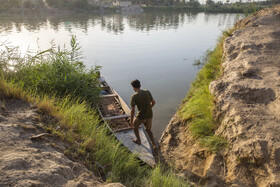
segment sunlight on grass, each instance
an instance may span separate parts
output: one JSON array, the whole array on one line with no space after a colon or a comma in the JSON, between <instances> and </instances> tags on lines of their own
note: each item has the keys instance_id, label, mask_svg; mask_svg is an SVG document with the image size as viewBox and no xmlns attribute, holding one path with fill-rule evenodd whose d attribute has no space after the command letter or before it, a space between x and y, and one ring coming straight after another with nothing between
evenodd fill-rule
<instances>
[{"instance_id":1,"label":"sunlight on grass","mask_svg":"<svg viewBox=\"0 0 280 187\"><path fill-rule=\"evenodd\" d=\"M168 187L172 186L181 187L188 187L191 186L178 176L177 175L176 176L174 171L170 169L166 171L164 171L163 167L159 164L153 170L151 174L151 180L147 181L145 186L152 187Z\"/></svg>"},{"instance_id":2,"label":"sunlight on grass","mask_svg":"<svg viewBox=\"0 0 280 187\"><path fill-rule=\"evenodd\" d=\"M214 100L209 90L209 86L210 82L216 79L221 76L222 72L221 64L223 60L222 58L223 50L223 42L225 38L232 35L234 28L223 32L223 36L219 39L219 43L213 51L209 51L206 56L205 61L203 64L204 66L200 71L197 76L195 80L192 84L191 88L182 105L178 112L180 116L186 123L193 137L198 140L199 144L204 147L209 148L207 149L214 152L218 151L227 145L226 141L224 138L214 135L216 129L218 128L219 124L213 120L212 111L214 108Z\"/></svg>"}]
</instances>

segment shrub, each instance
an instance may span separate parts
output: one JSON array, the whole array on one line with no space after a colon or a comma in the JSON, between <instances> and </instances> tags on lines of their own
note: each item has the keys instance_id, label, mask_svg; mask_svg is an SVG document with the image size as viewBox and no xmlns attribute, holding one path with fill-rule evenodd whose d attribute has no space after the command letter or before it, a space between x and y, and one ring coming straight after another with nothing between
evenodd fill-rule
<instances>
[{"instance_id":1,"label":"shrub","mask_svg":"<svg viewBox=\"0 0 280 187\"><path fill-rule=\"evenodd\" d=\"M90 5L88 1L86 0L46 0L47 4L52 7L58 8L75 9L79 9L86 10L90 8Z\"/></svg>"},{"instance_id":2,"label":"shrub","mask_svg":"<svg viewBox=\"0 0 280 187\"><path fill-rule=\"evenodd\" d=\"M158 164L153 170L152 169L151 176L147 182L146 180L146 185L144 186L153 187L171 187L169 186L178 187L186 187L190 186L187 182L180 178L179 176L175 175L175 172L171 169L164 169L164 167L160 164Z\"/></svg>"},{"instance_id":3,"label":"shrub","mask_svg":"<svg viewBox=\"0 0 280 187\"><path fill-rule=\"evenodd\" d=\"M0 5L0 11L5 11L13 8L17 8L21 5L20 4L19 0L0 0L1 7Z\"/></svg>"},{"instance_id":4,"label":"shrub","mask_svg":"<svg viewBox=\"0 0 280 187\"><path fill-rule=\"evenodd\" d=\"M20 84L23 89L27 90L34 91L40 94L47 94L51 95L55 94L59 97L64 97L69 95L75 97L79 97L81 101L85 100L92 104L97 104L98 99L100 91L98 77L98 72L100 67L96 66L96 67L89 70L86 70L84 65L81 61L80 52L80 48L76 41L76 37L72 37L71 44L71 50L60 50L60 48L55 52L53 48L37 54L36 56L28 56L27 59L20 61L19 59L14 67L16 71L9 73L9 78Z\"/></svg>"}]
</instances>

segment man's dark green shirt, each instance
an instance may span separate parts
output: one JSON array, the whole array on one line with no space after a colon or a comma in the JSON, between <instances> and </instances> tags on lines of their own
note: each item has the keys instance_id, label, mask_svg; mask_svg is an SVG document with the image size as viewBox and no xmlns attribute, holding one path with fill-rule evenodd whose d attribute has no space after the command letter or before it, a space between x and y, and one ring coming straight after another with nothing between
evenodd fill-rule
<instances>
[{"instance_id":1,"label":"man's dark green shirt","mask_svg":"<svg viewBox=\"0 0 280 187\"><path fill-rule=\"evenodd\" d=\"M153 113L151 105L153 98L151 94L148 90L140 90L139 92L135 92L131 97L131 101L130 103L132 107L133 107L137 106L138 112L136 116L136 118L138 118L142 120L144 119L148 119L153 117Z\"/></svg>"}]
</instances>

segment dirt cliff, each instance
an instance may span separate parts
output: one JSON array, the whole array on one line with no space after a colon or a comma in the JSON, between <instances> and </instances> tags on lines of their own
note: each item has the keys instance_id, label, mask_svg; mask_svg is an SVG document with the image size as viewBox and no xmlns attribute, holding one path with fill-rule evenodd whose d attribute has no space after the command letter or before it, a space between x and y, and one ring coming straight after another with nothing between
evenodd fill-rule
<instances>
[{"instance_id":1,"label":"dirt cliff","mask_svg":"<svg viewBox=\"0 0 280 187\"><path fill-rule=\"evenodd\" d=\"M56 186L77 186L81 187L88 186L95 186L120 187L124 185L117 183L106 184L101 182L92 171L90 171L82 164L76 161L71 160L64 155L64 151L67 150L67 144L54 136L45 132L43 127L44 125L38 121L39 116L36 107L32 106L28 103L19 100L9 99L5 99L0 102L1 106L0 113L0 187L9 186Z\"/></svg>"},{"instance_id":2,"label":"dirt cliff","mask_svg":"<svg viewBox=\"0 0 280 187\"><path fill-rule=\"evenodd\" d=\"M189 178L189 180L198 184L205 184L208 186L280 186L280 100L279 96L280 92L280 4L270 9L265 9L236 23L235 27L238 28L233 34L224 41L223 46L224 52L223 56L224 60L222 64L223 74L220 78L212 82L209 88L215 100L214 118L221 124L214 134L227 138L228 148L215 154L201 148L190 136L186 137L187 128L177 115L174 116L162 137L161 142L161 148L162 158L177 169L183 177Z\"/></svg>"}]
</instances>

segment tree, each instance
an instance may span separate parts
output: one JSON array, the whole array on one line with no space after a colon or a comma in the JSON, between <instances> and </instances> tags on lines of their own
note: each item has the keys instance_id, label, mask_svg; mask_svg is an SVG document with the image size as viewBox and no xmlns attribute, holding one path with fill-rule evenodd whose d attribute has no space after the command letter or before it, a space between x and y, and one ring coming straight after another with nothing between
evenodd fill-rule
<instances>
[{"instance_id":1,"label":"tree","mask_svg":"<svg viewBox=\"0 0 280 187\"><path fill-rule=\"evenodd\" d=\"M211 6L215 5L215 2L212 0L206 0L206 5Z\"/></svg>"},{"instance_id":2,"label":"tree","mask_svg":"<svg viewBox=\"0 0 280 187\"><path fill-rule=\"evenodd\" d=\"M18 8L20 4L19 1L20 0L0 0L0 11L4 11L14 8Z\"/></svg>"},{"instance_id":3,"label":"tree","mask_svg":"<svg viewBox=\"0 0 280 187\"><path fill-rule=\"evenodd\" d=\"M188 6L195 7L199 7L200 5L199 1L197 0L189 0L187 3Z\"/></svg>"}]
</instances>

